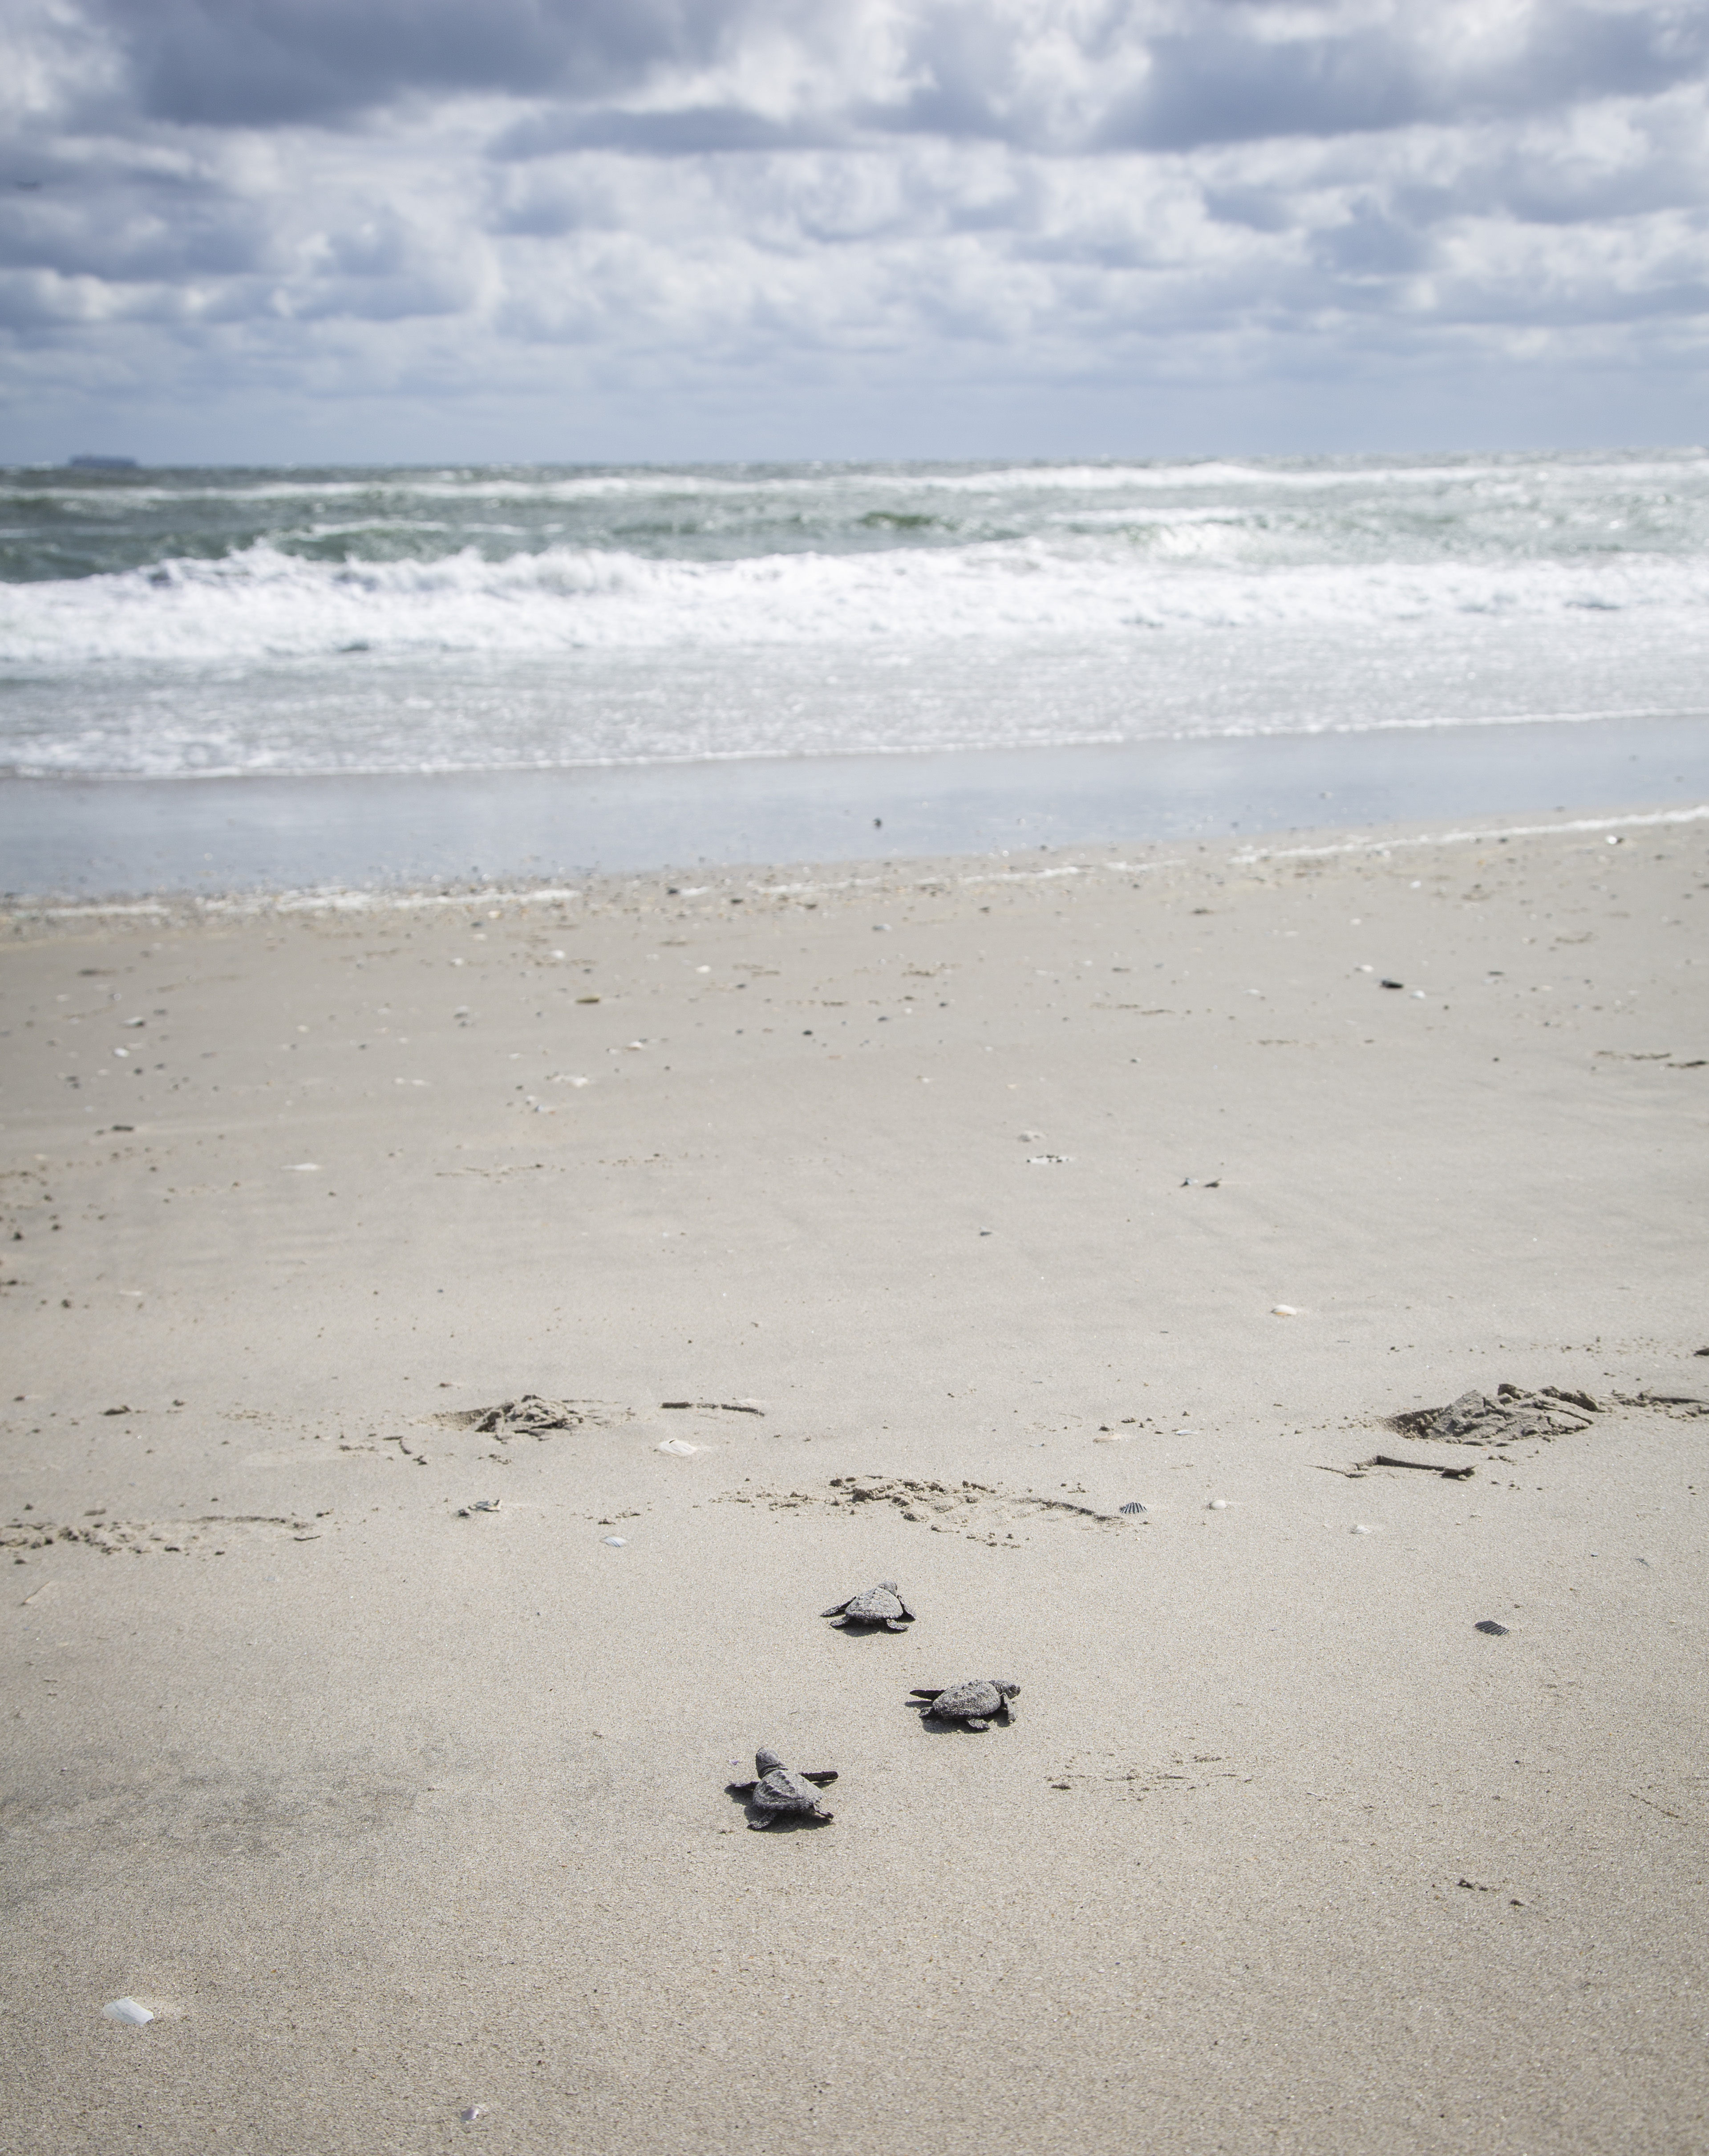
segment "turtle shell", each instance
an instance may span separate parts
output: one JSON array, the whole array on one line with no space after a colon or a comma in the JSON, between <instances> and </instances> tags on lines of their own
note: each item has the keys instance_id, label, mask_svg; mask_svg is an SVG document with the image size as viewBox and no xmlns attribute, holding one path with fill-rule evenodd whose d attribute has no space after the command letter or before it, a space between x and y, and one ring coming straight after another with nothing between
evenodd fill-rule
<instances>
[{"instance_id":1,"label":"turtle shell","mask_svg":"<svg viewBox=\"0 0 1709 2156\"><path fill-rule=\"evenodd\" d=\"M751 1802L758 1808L767 1811L812 1813L819 1810L820 1791L797 1772L779 1766L766 1774L754 1787Z\"/></svg>"},{"instance_id":2,"label":"turtle shell","mask_svg":"<svg viewBox=\"0 0 1709 2156\"><path fill-rule=\"evenodd\" d=\"M844 1613L847 1618L858 1622L884 1623L904 1615L904 1606L898 1594L892 1588L882 1584L857 1593L847 1604Z\"/></svg>"},{"instance_id":3,"label":"turtle shell","mask_svg":"<svg viewBox=\"0 0 1709 2156\"><path fill-rule=\"evenodd\" d=\"M999 1714L1006 1706L1005 1697L995 1681L989 1680L969 1680L941 1691L925 1710L932 1716L951 1719L988 1719Z\"/></svg>"}]
</instances>

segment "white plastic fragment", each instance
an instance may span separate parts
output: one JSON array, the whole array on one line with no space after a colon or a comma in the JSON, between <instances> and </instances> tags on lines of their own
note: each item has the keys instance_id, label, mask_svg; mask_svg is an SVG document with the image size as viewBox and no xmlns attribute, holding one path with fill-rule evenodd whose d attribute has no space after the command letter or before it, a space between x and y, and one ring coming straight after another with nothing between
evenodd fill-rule
<instances>
[{"instance_id":1,"label":"white plastic fragment","mask_svg":"<svg viewBox=\"0 0 1709 2156\"><path fill-rule=\"evenodd\" d=\"M1229 1501L1220 1498L1209 1501L1207 1509L1216 1510L1230 1509Z\"/></svg>"},{"instance_id":2,"label":"white plastic fragment","mask_svg":"<svg viewBox=\"0 0 1709 2156\"><path fill-rule=\"evenodd\" d=\"M1363 1523L1354 1525L1350 1532L1359 1535L1368 1535L1382 1532L1379 1526Z\"/></svg>"},{"instance_id":3,"label":"white plastic fragment","mask_svg":"<svg viewBox=\"0 0 1709 2156\"><path fill-rule=\"evenodd\" d=\"M462 2123L471 2123L479 2120L488 2115L489 2107L484 2105L476 2104L465 2108L458 2114Z\"/></svg>"},{"instance_id":4,"label":"white plastic fragment","mask_svg":"<svg viewBox=\"0 0 1709 2156\"><path fill-rule=\"evenodd\" d=\"M106 2005L100 2010L104 2018L125 2025L141 2027L155 2019L153 2013L128 1994Z\"/></svg>"},{"instance_id":5,"label":"white plastic fragment","mask_svg":"<svg viewBox=\"0 0 1709 2156\"><path fill-rule=\"evenodd\" d=\"M606 1545L616 1548L627 1547L627 1538L618 1536L611 1535L602 1538L603 1542Z\"/></svg>"},{"instance_id":6,"label":"white plastic fragment","mask_svg":"<svg viewBox=\"0 0 1709 2156\"><path fill-rule=\"evenodd\" d=\"M671 1438L660 1442L655 1448L658 1452L675 1456L684 1457L693 1456L704 1448L680 1438Z\"/></svg>"}]
</instances>

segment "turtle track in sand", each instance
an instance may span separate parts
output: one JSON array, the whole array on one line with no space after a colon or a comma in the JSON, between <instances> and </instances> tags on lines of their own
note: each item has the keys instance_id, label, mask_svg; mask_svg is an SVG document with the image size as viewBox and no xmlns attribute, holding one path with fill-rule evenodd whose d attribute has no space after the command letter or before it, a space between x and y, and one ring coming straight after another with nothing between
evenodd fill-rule
<instances>
[{"instance_id":1,"label":"turtle track in sand","mask_svg":"<svg viewBox=\"0 0 1709 2156\"><path fill-rule=\"evenodd\" d=\"M852 1517L887 1507L906 1522L1000 1548L1018 1548L1031 1528L1067 1528L1099 1532L1128 1532L1136 1524L1117 1513L1104 1513L1088 1505L964 1481L952 1484L920 1477L853 1475L832 1477L828 1484L811 1489L779 1490L748 1486L724 1493L714 1502L761 1504L774 1511L826 1510Z\"/></svg>"},{"instance_id":2,"label":"turtle track in sand","mask_svg":"<svg viewBox=\"0 0 1709 2156\"><path fill-rule=\"evenodd\" d=\"M43 1552L82 1545L104 1554L221 1554L235 1543L251 1539L309 1541L321 1539L328 1529L330 1513L311 1517L211 1515L187 1518L136 1521L122 1519L105 1509L76 1522L14 1519L0 1527L0 1550Z\"/></svg>"}]
</instances>

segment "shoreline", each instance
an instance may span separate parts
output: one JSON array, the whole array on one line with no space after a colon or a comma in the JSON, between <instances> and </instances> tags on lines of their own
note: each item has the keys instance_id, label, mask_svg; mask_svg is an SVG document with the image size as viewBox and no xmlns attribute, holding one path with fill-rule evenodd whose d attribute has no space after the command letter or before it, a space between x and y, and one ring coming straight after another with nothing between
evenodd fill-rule
<instances>
[{"instance_id":1,"label":"shoreline","mask_svg":"<svg viewBox=\"0 0 1709 2156\"><path fill-rule=\"evenodd\" d=\"M412 888L450 880L541 880L666 870L684 874L755 862L849 862L871 859L878 834L886 860L1168 840L1207 842L1320 828L1605 808L1709 799L1709 726L1696 719L1556 722L1138 742L1128 745L528 772L156 780L0 779L0 857L6 901L327 887Z\"/></svg>"},{"instance_id":2,"label":"shoreline","mask_svg":"<svg viewBox=\"0 0 1709 2156\"><path fill-rule=\"evenodd\" d=\"M1268 834L1304 844L1191 841L1197 859L1142 843L1123 850L1152 858L1103 857L1098 847L1076 846L1072 860L1041 846L1042 860L1012 851L900 860L721 864L704 884L674 885L665 879L684 872L669 868L625 875L595 872L571 885L536 882L290 888L217 893L171 891L150 896L54 903L44 899L0 897L0 925L54 932L79 923L155 922L182 928L274 916L380 916L499 908L579 908L592 914L640 902L678 901L686 914L704 899L718 905L743 904L751 896L796 901L812 911L821 899L853 894L872 897L996 884L1035 885L1072 877L1154 875L1162 871L1261 870L1269 866L1366 857L1385 860L1398 851L1503 844L1522 839L1600 836L1614 844L1648 832L1668 834L1709 820L1709 801L1681 807L1637 808L1538 822L1428 829L1409 824Z\"/></svg>"}]
</instances>

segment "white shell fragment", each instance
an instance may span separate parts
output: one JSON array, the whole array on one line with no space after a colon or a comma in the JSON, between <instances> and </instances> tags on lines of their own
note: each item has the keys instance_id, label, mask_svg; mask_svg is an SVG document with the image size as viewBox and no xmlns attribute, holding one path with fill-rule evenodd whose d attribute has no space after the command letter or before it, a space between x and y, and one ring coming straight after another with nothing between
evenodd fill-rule
<instances>
[{"instance_id":1,"label":"white shell fragment","mask_svg":"<svg viewBox=\"0 0 1709 2156\"><path fill-rule=\"evenodd\" d=\"M1279 1303L1272 1306L1271 1314L1284 1317L1292 1317L1299 1314L1298 1307L1283 1303Z\"/></svg>"},{"instance_id":2,"label":"white shell fragment","mask_svg":"<svg viewBox=\"0 0 1709 2156\"><path fill-rule=\"evenodd\" d=\"M1220 1511L1230 1508L1229 1501L1220 1498L1210 1500L1206 1509Z\"/></svg>"},{"instance_id":3,"label":"white shell fragment","mask_svg":"<svg viewBox=\"0 0 1709 2156\"><path fill-rule=\"evenodd\" d=\"M128 1995L105 2005L101 2010L103 2017L125 2025L140 2027L151 2021L155 2017L152 2012Z\"/></svg>"},{"instance_id":4,"label":"white shell fragment","mask_svg":"<svg viewBox=\"0 0 1709 2156\"><path fill-rule=\"evenodd\" d=\"M611 1535L602 1538L603 1543L607 1546L619 1548L627 1547L627 1538L618 1536Z\"/></svg>"},{"instance_id":5,"label":"white shell fragment","mask_svg":"<svg viewBox=\"0 0 1709 2156\"><path fill-rule=\"evenodd\" d=\"M704 1447L680 1438L670 1438L660 1442L654 1449L661 1453L678 1457L690 1457L698 1453Z\"/></svg>"}]
</instances>

